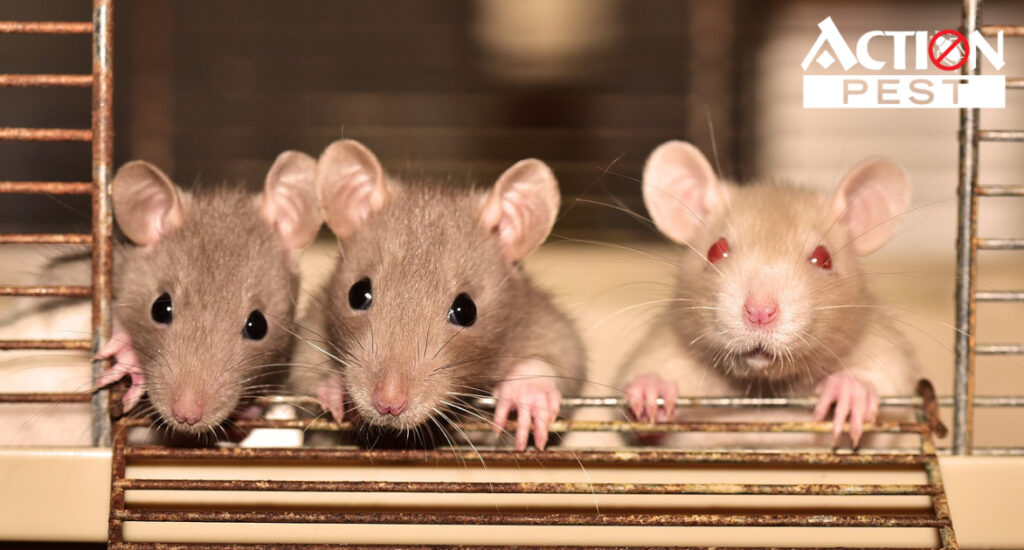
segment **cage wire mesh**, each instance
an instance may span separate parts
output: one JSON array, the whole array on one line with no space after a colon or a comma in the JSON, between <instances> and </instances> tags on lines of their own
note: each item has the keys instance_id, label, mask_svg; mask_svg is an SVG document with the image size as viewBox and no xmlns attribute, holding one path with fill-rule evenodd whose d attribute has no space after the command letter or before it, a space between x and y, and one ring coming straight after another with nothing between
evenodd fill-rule
<instances>
[{"instance_id":1,"label":"cage wire mesh","mask_svg":"<svg viewBox=\"0 0 1024 550\"><path fill-rule=\"evenodd\" d=\"M917 396L884 397L882 407L909 407L915 410L916 422L883 422L868 427L867 432L917 435L917 449L884 449L856 452L809 450L700 450L628 448L605 450L552 449L541 453L469 448L422 450L363 450L351 448L182 448L128 445L128 430L149 425L150 420L121 416L118 406L123 387L88 393L0 393L0 403L93 403L93 445L113 447L109 531L110 548L151 548L199 546L205 543L132 542L125 539L125 526L146 523L259 524L431 525L680 527L684 526L922 528L935 530L938 548L957 548L932 436L946 434L938 418L938 407L954 407L953 454L1024 454L1020 448L973 448L971 435L974 407L1018 407L1024 405L1021 396L974 396L975 358L979 355L1022 354L1024 344L978 344L975 340L975 317L978 302L1024 301L1022 291L978 291L975 284L978 250L1024 249L1024 238L978 238L977 229L978 197L1024 195L1024 186L978 185L979 141L1024 141L1024 131L980 129L978 109L961 111L955 394L937 398L926 380L919 385ZM92 142L92 182L0 181L0 194L92 194L92 232L88 234L0 234L0 244L87 244L92 246L92 286L0 286L0 296L92 298L92 338L0 340L0 350L95 350L110 333L112 219L108 189L112 166L112 0L94 0L92 22L0 22L0 33L92 34L92 74L0 74L0 87L92 87L92 128L0 128L0 140ZM525 464L602 468L624 466L679 468L713 465L819 468L906 468L922 472L924 483L762 483L483 481L336 480L320 479L232 479L230 475L161 477L131 475L133 465L172 463L189 467L243 464L272 466L287 463L319 466L360 463L384 466L447 464L467 468L479 461L483 468ZM190 495L211 492L247 494L317 493L458 495L615 496L743 495L809 496L911 496L928 498L926 509L901 510L884 509L874 513L836 513L799 509L721 511L716 513L651 509L579 510L489 509L422 509L406 506L304 507L261 500L258 506L213 506L190 500ZM817 433L831 430L828 424L812 422L680 422L664 424L580 420L555 422L551 432L720 432ZM693 398L678 398L677 407L763 407L812 408L816 398ZM1024 37L1024 26L981 24L981 1L964 0L962 29L966 35L977 29L986 36ZM239 427L333 431L352 430L352 424L314 420L263 420L238 421ZM565 397L564 409L591 407L622 408L622 398ZM184 496L173 502L147 501L146 492L174 492ZM490 431L486 423L463 422L460 430ZM1024 89L1024 78L1007 78L1007 88ZM256 547L256 543L224 542L221 547ZM91 371L97 376L107 365L95 360ZM290 403L288 398L267 398L268 403ZM964 65L964 75L980 72ZM494 406L484 398L477 406Z\"/></svg>"}]
</instances>

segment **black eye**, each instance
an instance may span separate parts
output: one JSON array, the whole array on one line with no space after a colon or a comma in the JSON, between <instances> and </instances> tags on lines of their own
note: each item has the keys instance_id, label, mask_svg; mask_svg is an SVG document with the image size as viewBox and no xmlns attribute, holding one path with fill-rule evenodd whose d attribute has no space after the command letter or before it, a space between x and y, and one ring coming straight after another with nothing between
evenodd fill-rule
<instances>
[{"instance_id":1,"label":"black eye","mask_svg":"<svg viewBox=\"0 0 1024 550\"><path fill-rule=\"evenodd\" d=\"M372 300L372 289L371 280L367 277L358 281L350 288L348 296L349 303L352 308L356 310L365 310L370 307Z\"/></svg>"},{"instance_id":2,"label":"black eye","mask_svg":"<svg viewBox=\"0 0 1024 550\"><path fill-rule=\"evenodd\" d=\"M453 302L448 313L448 322L459 326L468 327L474 324L477 317L477 311L476 306L472 299L465 293L460 293Z\"/></svg>"},{"instance_id":3,"label":"black eye","mask_svg":"<svg viewBox=\"0 0 1024 550\"><path fill-rule=\"evenodd\" d=\"M242 336L247 339L254 340L262 340L266 335L268 330L268 326L264 315L258 310L252 311L247 319L242 331Z\"/></svg>"},{"instance_id":4,"label":"black eye","mask_svg":"<svg viewBox=\"0 0 1024 550\"><path fill-rule=\"evenodd\" d=\"M152 305L151 310L151 317L155 322L163 324L170 324L173 318L173 308L171 298L169 294L165 292L156 299Z\"/></svg>"}]
</instances>

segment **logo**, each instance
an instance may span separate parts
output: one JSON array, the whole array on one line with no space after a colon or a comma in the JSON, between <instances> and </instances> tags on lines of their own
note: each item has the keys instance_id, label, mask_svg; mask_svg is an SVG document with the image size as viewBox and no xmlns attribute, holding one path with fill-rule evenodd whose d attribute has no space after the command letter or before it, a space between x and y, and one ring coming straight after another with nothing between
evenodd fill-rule
<instances>
[{"instance_id":1,"label":"logo","mask_svg":"<svg viewBox=\"0 0 1024 550\"><path fill-rule=\"evenodd\" d=\"M805 74L803 78L804 108L1005 108L1005 75L961 75L956 72L965 66L973 71L983 59L990 67L998 71L1005 65L1002 30L996 36L995 47L976 30L968 36L951 29L930 33L926 31L869 31L860 36L852 49L830 16L818 23L820 33L800 65L805 72L814 64L827 71L836 72L841 68L843 74ZM873 43L876 53L879 47L891 47L891 63L874 58L869 48ZM871 74L867 71L924 71L936 68L947 74ZM857 66L863 74L847 74ZM911 55L913 69L908 68L908 51Z\"/></svg>"}]
</instances>

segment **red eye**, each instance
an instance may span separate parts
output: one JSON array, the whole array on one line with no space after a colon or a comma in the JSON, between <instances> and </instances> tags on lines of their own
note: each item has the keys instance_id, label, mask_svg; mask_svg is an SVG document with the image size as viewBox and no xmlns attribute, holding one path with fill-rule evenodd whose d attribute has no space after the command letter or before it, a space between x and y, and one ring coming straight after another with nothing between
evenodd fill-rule
<instances>
[{"instance_id":1,"label":"red eye","mask_svg":"<svg viewBox=\"0 0 1024 550\"><path fill-rule=\"evenodd\" d=\"M725 238L721 238L712 244L707 253L707 258L709 262L713 264L723 259L728 257L730 249L727 241Z\"/></svg>"},{"instance_id":2,"label":"red eye","mask_svg":"<svg viewBox=\"0 0 1024 550\"><path fill-rule=\"evenodd\" d=\"M811 264L826 270L831 270L832 264L831 256L826 247L819 245L812 253L808 260Z\"/></svg>"}]
</instances>

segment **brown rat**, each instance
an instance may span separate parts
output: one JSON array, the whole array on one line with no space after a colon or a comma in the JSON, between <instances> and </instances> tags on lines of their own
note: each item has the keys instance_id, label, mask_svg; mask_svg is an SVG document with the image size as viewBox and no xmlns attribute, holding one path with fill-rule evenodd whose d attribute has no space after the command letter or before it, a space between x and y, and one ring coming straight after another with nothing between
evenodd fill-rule
<instances>
[{"instance_id":1,"label":"brown rat","mask_svg":"<svg viewBox=\"0 0 1024 550\"><path fill-rule=\"evenodd\" d=\"M577 391L585 368L583 346L571 322L523 272L519 262L547 238L558 212L559 196L556 179L546 164L534 159L521 161L504 172L489 192L423 182L404 183L386 175L375 155L357 141L340 140L327 147L318 161L317 188L326 222L339 239L340 258L320 300L324 352L331 357L330 374L297 383L307 391L316 391L322 406L337 418L353 410L364 423L399 431L440 424L454 416L475 415L467 403L474 397L496 396L495 427L503 429L510 411L517 410L516 448L525 449L532 428L535 445L542 449L548 440L548 424L558 415L561 395Z\"/></svg>"},{"instance_id":2,"label":"brown rat","mask_svg":"<svg viewBox=\"0 0 1024 550\"><path fill-rule=\"evenodd\" d=\"M643 177L643 196L654 223L666 237L689 248L678 262L672 299L649 336L620 374L635 417L663 421L674 416L674 399L680 391L690 395L775 396L820 395L814 418L823 421L834 404L833 444L848 420L854 447L860 442L864 424L877 420L880 395L909 395L917 378L917 364L909 345L867 290L857 256L871 253L887 241L910 198L910 179L899 166L885 159L868 159L850 171L831 196L789 184L763 182L742 186L719 181L705 157L689 143L670 141L656 148L647 161ZM760 412L756 418L765 419L778 414ZM665 398L665 409L659 409L655 400Z\"/></svg>"},{"instance_id":3,"label":"brown rat","mask_svg":"<svg viewBox=\"0 0 1024 550\"><path fill-rule=\"evenodd\" d=\"M115 358L115 365L96 383L103 386L128 375L133 381L124 398L125 410L133 408L146 392L163 425L178 433L199 434L211 432L238 410L241 403L267 389L281 373L292 343L292 324L298 290L297 253L312 242L322 222L314 188L316 161L305 154L290 151L280 154L267 175L263 192L257 195L225 187L203 188L190 192L180 189L156 167L143 161L132 161L119 168L111 185L115 219L130 243L119 243L115 253L114 286L114 334L98 355L103 358Z\"/></svg>"}]
</instances>

